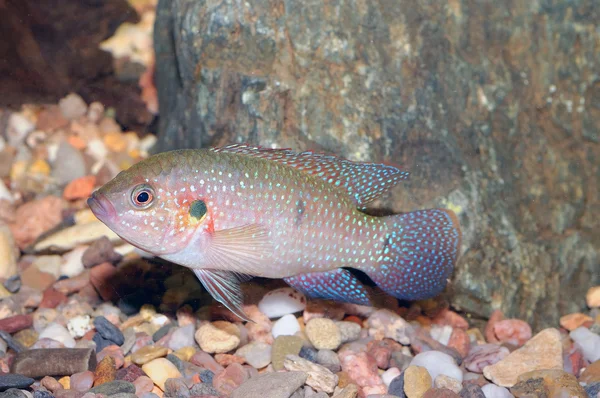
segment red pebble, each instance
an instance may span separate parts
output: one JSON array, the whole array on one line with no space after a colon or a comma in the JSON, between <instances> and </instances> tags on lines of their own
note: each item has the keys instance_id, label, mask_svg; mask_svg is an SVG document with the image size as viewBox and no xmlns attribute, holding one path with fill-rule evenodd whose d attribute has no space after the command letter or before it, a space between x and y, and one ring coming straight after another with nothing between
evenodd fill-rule
<instances>
[{"instance_id":1,"label":"red pebble","mask_svg":"<svg viewBox=\"0 0 600 398\"><path fill-rule=\"evenodd\" d=\"M218 364L219 364L223 366L228 366L232 364L233 363L244 364L245 360L245 358L236 355L226 354L216 354L214 358Z\"/></svg>"},{"instance_id":2,"label":"red pebble","mask_svg":"<svg viewBox=\"0 0 600 398\"><path fill-rule=\"evenodd\" d=\"M55 308L59 305L63 303L67 302L68 298L66 295L51 287L45 290L43 294L42 300L38 308Z\"/></svg>"},{"instance_id":3,"label":"red pebble","mask_svg":"<svg viewBox=\"0 0 600 398\"><path fill-rule=\"evenodd\" d=\"M33 319L31 315L16 315L9 317L0 320L0 329L8 333L12 334L24 329L30 328L33 324Z\"/></svg>"},{"instance_id":4,"label":"red pebble","mask_svg":"<svg viewBox=\"0 0 600 398\"><path fill-rule=\"evenodd\" d=\"M359 325L362 327L363 323L362 319L357 316L353 315L351 315L344 318L344 321L357 323Z\"/></svg>"},{"instance_id":5,"label":"red pebble","mask_svg":"<svg viewBox=\"0 0 600 398\"><path fill-rule=\"evenodd\" d=\"M499 321L503 320L504 318L503 312L499 310L495 310L491 315L485 327L484 333L487 343L500 342L495 335L494 329L494 325Z\"/></svg>"},{"instance_id":6,"label":"red pebble","mask_svg":"<svg viewBox=\"0 0 600 398\"><path fill-rule=\"evenodd\" d=\"M468 355L471 345L469 336L464 329L455 328L452 332L447 346L453 348L460 354L463 359Z\"/></svg>"},{"instance_id":7,"label":"red pebble","mask_svg":"<svg viewBox=\"0 0 600 398\"><path fill-rule=\"evenodd\" d=\"M212 356L207 353L203 351L198 351L191 357L189 361L193 364L210 370L216 374L224 370L223 366L219 365Z\"/></svg>"},{"instance_id":8,"label":"red pebble","mask_svg":"<svg viewBox=\"0 0 600 398\"><path fill-rule=\"evenodd\" d=\"M449 325L456 329L462 329L467 330L469 327L468 321L455 312L448 309L444 309L432 320L433 324L442 326Z\"/></svg>"},{"instance_id":9,"label":"red pebble","mask_svg":"<svg viewBox=\"0 0 600 398\"><path fill-rule=\"evenodd\" d=\"M241 364L234 363L230 365L223 371L215 375L213 379L213 386L222 396L230 396L233 391L239 387L242 383L248 379L248 373Z\"/></svg>"},{"instance_id":10,"label":"red pebble","mask_svg":"<svg viewBox=\"0 0 600 398\"><path fill-rule=\"evenodd\" d=\"M105 301L112 301L112 299L116 298L117 293L114 288L117 269L110 263L104 262L90 269L90 279L91 283Z\"/></svg>"},{"instance_id":11,"label":"red pebble","mask_svg":"<svg viewBox=\"0 0 600 398\"><path fill-rule=\"evenodd\" d=\"M380 340L376 340L372 341L367 344L367 353L374 359L377 364L378 368L383 369L388 369L389 365L390 359L392 352L401 350L402 346L398 343L390 339L386 339Z\"/></svg>"},{"instance_id":12,"label":"red pebble","mask_svg":"<svg viewBox=\"0 0 600 398\"><path fill-rule=\"evenodd\" d=\"M352 352L345 352L344 355L340 355L342 370L347 373L350 378L361 388L363 394L367 395L374 393L376 394L381 392L373 392L383 389L384 394L386 388L381 378L378 373L377 365L374 359L365 352L354 353Z\"/></svg>"},{"instance_id":13,"label":"red pebble","mask_svg":"<svg viewBox=\"0 0 600 398\"><path fill-rule=\"evenodd\" d=\"M138 366L132 363L130 366L121 369L117 371L116 376L116 380L124 380L129 382L133 382L140 377L146 375L144 371Z\"/></svg>"},{"instance_id":14,"label":"red pebble","mask_svg":"<svg viewBox=\"0 0 600 398\"><path fill-rule=\"evenodd\" d=\"M517 346L521 346L527 342L532 336L532 330L527 322L517 319L507 319L496 322L493 327L493 330L496 337L500 342L512 344Z\"/></svg>"},{"instance_id":15,"label":"red pebble","mask_svg":"<svg viewBox=\"0 0 600 398\"><path fill-rule=\"evenodd\" d=\"M96 358L97 356L97 362L99 362L107 356L111 356L115 361L115 365L116 369L120 369L124 364L124 357L122 349L116 345L111 345L104 348L101 352L97 353Z\"/></svg>"}]
</instances>

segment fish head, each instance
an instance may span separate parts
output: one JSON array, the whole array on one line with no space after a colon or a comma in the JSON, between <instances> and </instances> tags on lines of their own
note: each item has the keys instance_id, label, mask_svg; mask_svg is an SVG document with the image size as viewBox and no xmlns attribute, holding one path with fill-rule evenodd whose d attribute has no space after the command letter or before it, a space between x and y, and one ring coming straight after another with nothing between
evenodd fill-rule
<instances>
[{"instance_id":1,"label":"fish head","mask_svg":"<svg viewBox=\"0 0 600 398\"><path fill-rule=\"evenodd\" d=\"M124 240L141 249L158 256L177 252L186 247L196 230L201 224L198 219L190 216L190 204L177 185L181 183L174 168L168 171L158 170L152 162L155 159L149 158L119 173L116 177L94 192L87 202L95 216Z\"/></svg>"}]
</instances>

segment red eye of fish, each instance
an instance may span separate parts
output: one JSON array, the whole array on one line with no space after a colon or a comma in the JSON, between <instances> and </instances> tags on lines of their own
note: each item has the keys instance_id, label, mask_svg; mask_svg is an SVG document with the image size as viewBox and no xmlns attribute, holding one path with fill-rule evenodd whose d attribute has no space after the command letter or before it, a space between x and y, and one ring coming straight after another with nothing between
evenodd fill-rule
<instances>
[{"instance_id":1,"label":"red eye of fish","mask_svg":"<svg viewBox=\"0 0 600 398\"><path fill-rule=\"evenodd\" d=\"M142 186L132 192L132 200L133 204L137 207L144 208L148 206L152 203L154 197L151 188L146 186Z\"/></svg>"}]
</instances>

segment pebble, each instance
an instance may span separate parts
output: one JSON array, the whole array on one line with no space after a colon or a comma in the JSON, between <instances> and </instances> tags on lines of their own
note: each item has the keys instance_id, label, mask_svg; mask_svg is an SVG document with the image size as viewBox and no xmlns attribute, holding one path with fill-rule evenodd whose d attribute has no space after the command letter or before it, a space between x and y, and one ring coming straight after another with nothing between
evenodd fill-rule
<instances>
[{"instance_id":1,"label":"pebble","mask_svg":"<svg viewBox=\"0 0 600 398\"><path fill-rule=\"evenodd\" d=\"M179 379L168 379L165 383L165 396L169 397L186 398L190 397L190 392L188 387L183 380Z\"/></svg>"},{"instance_id":2,"label":"pebble","mask_svg":"<svg viewBox=\"0 0 600 398\"><path fill-rule=\"evenodd\" d=\"M410 365L404 372L404 392L408 398L420 398L428 390L432 387L432 378L427 369L421 366Z\"/></svg>"},{"instance_id":3,"label":"pebble","mask_svg":"<svg viewBox=\"0 0 600 398\"><path fill-rule=\"evenodd\" d=\"M312 319L317 318L323 318L323 317L338 321L343 319L345 312L344 308L337 302L317 300L308 302L302 316L305 322L306 323Z\"/></svg>"},{"instance_id":4,"label":"pebble","mask_svg":"<svg viewBox=\"0 0 600 398\"><path fill-rule=\"evenodd\" d=\"M55 308L59 305L67 302L68 300L67 296L51 287L48 287L43 293L42 299L38 307L39 308Z\"/></svg>"},{"instance_id":5,"label":"pebble","mask_svg":"<svg viewBox=\"0 0 600 398\"><path fill-rule=\"evenodd\" d=\"M517 383L511 388L511 392L519 397L534 396L563 397L585 397L586 393L584 389L579 383L576 377L556 368L555 370L540 370L529 372L519 375Z\"/></svg>"},{"instance_id":6,"label":"pebble","mask_svg":"<svg viewBox=\"0 0 600 398\"><path fill-rule=\"evenodd\" d=\"M132 328L126 328L123 332L124 338L124 342L121 346L122 349L124 354L125 355L129 354L133 347L136 342L136 334L134 329Z\"/></svg>"},{"instance_id":7,"label":"pebble","mask_svg":"<svg viewBox=\"0 0 600 398\"><path fill-rule=\"evenodd\" d=\"M356 340L360 338L361 330L361 325L354 322L342 321L338 321L336 324L340 332L341 342L344 343Z\"/></svg>"},{"instance_id":8,"label":"pebble","mask_svg":"<svg viewBox=\"0 0 600 398\"><path fill-rule=\"evenodd\" d=\"M401 373L400 369L396 368L397 367L392 367L387 370L381 374L382 381L383 381L385 385L389 388L390 385L393 380L398 377Z\"/></svg>"},{"instance_id":9,"label":"pebble","mask_svg":"<svg viewBox=\"0 0 600 398\"><path fill-rule=\"evenodd\" d=\"M497 340L501 342L505 342L517 346L521 346L531 339L532 333L531 328L527 322L517 319L507 319L505 320L500 320L494 324L493 329L494 334Z\"/></svg>"},{"instance_id":10,"label":"pebble","mask_svg":"<svg viewBox=\"0 0 600 398\"><path fill-rule=\"evenodd\" d=\"M173 331L168 342L168 348L176 351L185 347L189 347L194 345L195 341L194 337L195 329L195 324L190 324L185 326L177 328Z\"/></svg>"},{"instance_id":11,"label":"pebble","mask_svg":"<svg viewBox=\"0 0 600 398\"><path fill-rule=\"evenodd\" d=\"M226 367L224 371L215 375L213 379L213 386L220 395L228 396L249 378L249 374L243 366L237 363L233 363Z\"/></svg>"},{"instance_id":12,"label":"pebble","mask_svg":"<svg viewBox=\"0 0 600 398\"><path fill-rule=\"evenodd\" d=\"M0 392L5 391L11 388L23 389L27 388L36 381L32 378L28 377L18 374L0 374Z\"/></svg>"},{"instance_id":13,"label":"pebble","mask_svg":"<svg viewBox=\"0 0 600 398\"><path fill-rule=\"evenodd\" d=\"M350 383L346 386L340 390L336 390L336 392L333 396L333 398L355 398L358 394L358 386L355 384Z\"/></svg>"},{"instance_id":14,"label":"pebble","mask_svg":"<svg viewBox=\"0 0 600 398\"><path fill-rule=\"evenodd\" d=\"M142 365L147 363L155 359L163 357L168 354L168 349L165 347L151 345L147 345L134 352L131 356L131 361L138 365Z\"/></svg>"},{"instance_id":15,"label":"pebble","mask_svg":"<svg viewBox=\"0 0 600 398\"><path fill-rule=\"evenodd\" d=\"M144 371L138 366L134 364L132 364L124 368L118 370L116 374L116 380L123 380L131 382L135 381L138 378L145 375Z\"/></svg>"},{"instance_id":16,"label":"pebble","mask_svg":"<svg viewBox=\"0 0 600 398\"><path fill-rule=\"evenodd\" d=\"M0 278L5 279L13 277L17 274L17 261L19 253L12 233L9 227L4 224L0 224L0 257L2 260L0 263Z\"/></svg>"},{"instance_id":17,"label":"pebble","mask_svg":"<svg viewBox=\"0 0 600 398\"><path fill-rule=\"evenodd\" d=\"M402 346L398 343L391 339L385 338L387 339L370 341L367 345L367 353L375 359L377 366L381 369L385 369L389 368L391 356L392 352L401 350Z\"/></svg>"},{"instance_id":18,"label":"pebble","mask_svg":"<svg viewBox=\"0 0 600 398\"><path fill-rule=\"evenodd\" d=\"M106 236L102 236L101 238L94 241L85 251L82 256L82 263L85 268L90 268L105 262L111 263L115 264L123 258L119 253L115 252L112 242Z\"/></svg>"},{"instance_id":19,"label":"pebble","mask_svg":"<svg viewBox=\"0 0 600 398\"><path fill-rule=\"evenodd\" d=\"M250 379L244 383L231 394L231 398L275 398L290 397L294 391L303 386L307 379L308 375L303 372L275 372L264 374Z\"/></svg>"},{"instance_id":20,"label":"pebble","mask_svg":"<svg viewBox=\"0 0 600 398\"><path fill-rule=\"evenodd\" d=\"M244 358L247 363L257 369L260 369L265 367L271 363L272 353L272 346L268 344L261 342L252 342L240 348L236 351L236 355Z\"/></svg>"},{"instance_id":21,"label":"pebble","mask_svg":"<svg viewBox=\"0 0 600 398\"><path fill-rule=\"evenodd\" d=\"M338 377L331 371L323 366L314 363L306 360L296 355L288 355L284 361L284 368L289 371L297 371L306 372L308 376L306 384L316 390L317 392L322 391L328 393L332 393L334 390L338 382Z\"/></svg>"},{"instance_id":22,"label":"pebble","mask_svg":"<svg viewBox=\"0 0 600 398\"><path fill-rule=\"evenodd\" d=\"M216 362L212 356L207 353L203 351L198 351L190 358L190 362L195 365L205 368L211 371L216 374L224 370L224 368Z\"/></svg>"},{"instance_id":23,"label":"pebble","mask_svg":"<svg viewBox=\"0 0 600 398\"><path fill-rule=\"evenodd\" d=\"M2 393L2 397L5 398L27 398L27 395L22 391L17 389L11 388Z\"/></svg>"},{"instance_id":24,"label":"pebble","mask_svg":"<svg viewBox=\"0 0 600 398\"><path fill-rule=\"evenodd\" d=\"M203 325L195 332L195 338L202 350L208 353L225 353L234 349L240 344L239 329L232 323L224 321L216 321L218 322L208 323Z\"/></svg>"},{"instance_id":25,"label":"pebble","mask_svg":"<svg viewBox=\"0 0 600 398\"><path fill-rule=\"evenodd\" d=\"M153 382L160 388L164 391L164 384L167 379L172 378L177 378L182 377L181 373L174 364L164 358L157 358L143 365L142 369Z\"/></svg>"},{"instance_id":26,"label":"pebble","mask_svg":"<svg viewBox=\"0 0 600 398\"><path fill-rule=\"evenodd\" d=\"M284 370L283 363L286 356L290 354L295 355L299 355L303 344L303 340L300 337L283 335L284 336L279 336L274 340L271 351L271 360L273 367L274 371Z\"/></svg>"},{"instance_id":27,"label":"pebble","mask_svg":"<svg viewBox=\"0 0 600 398\"><path fill-rule=\"evenodd\" d=\"M463 398L485 398L485 395L481 389L480 385L470 383L469 384L465 384L461 391L460 392L460 397Z\"/></svg>"},{"instance_id":28,"label":"pebble","mask_svg":"<svg viewBox=\"0 0 600 398\"><path fill-rule=\"evenodd\" d=\"M98 292L102 299L106 301L111 301L116 295L113 285L114 283L113 279L117 273L117 269L112 264L105 262L90 269L90 279L91 283Z\"/></svg>"},{"instance_id":29,"label":"pebble","mask_svg":"<svg viewBox=\"0 0 600 398\"><path fill-rule=\"evenodd\" d=\"M594 286L596 287L591 287L586 294L586 302L588 307L591 308L596 308L600 307L600 286Z\"/></svg>"},{"instance_id":30,"label":"pebble","mask_svg":"<svg viewBox=\"0 0 600 398\"><path fill-rule=\"evenodd\" d=\"M583 355L586 360L590 362L594 362L600 359L600 335L592 332L588 329L584 327L580 327L570 332L570 336L581 348Z\"/></svg>"},{"instance_id":31,"label":"pebble","mask_svg":"<svg viewBox=\"0 0 600 398\"><path fill-rule=\"evenodd\" d=\"M304 295L291 287L284 287L268 292L260 301L258 305L258 309L269 318L276 318L302 311L306 308L306 299Z\"/></svg>"},{"instance_id":32,"label":"pebble","mask_svg":"<svg viewBox=\"0 0 600 398\"><path fill-rule=\"evenodd\" d=\"M316 318L309 321L306 326L305 332L307 337L316 349L329 349L334 350L338 348L341 343L341 337L340 332L335 322L330 319L324 318Z\"/></svg>"},{"instance_id":33,"label":"pebble","mask_svg":"<svg viewBox=\"0 0 600 398\"><path fill-rule=\"evenodd\" d=\"M0 320L0 330L4 331L11 334L30 327L33 325L33 317L30 315L14 315Z\"/></svg>"},{"instance_id":34,"label":"pebble","mask_svg":"<svg viewBox=\"0 0 600 398\"><path fill-rule=\"evenodd\" d=\"M500 386L507 387L512 387L517 381L518 376L529 371L544 369L563 369L561 336L557 329L550 328L541 331L530 340L522 347L514 351L494 365L486 366L483 370L484 376Z\"/></svg>"},{"instance_id":35,"label":"pebble","mask_svg":"<svg viewBox=\"0 0 600 398\"><path fill-rule=\"evenodd\" d=\"M15 214L16 221L9 225L13 234L16 243L22 249L33 243L41 234L57 226L62 220L62 213L65 203L62 199L54 196L46 196L46 197L28 202L18 207Z\"/></svg>"},{"instance_id":36,"label":"pebble","mask_svg":"<svg viewBox=\"0 0 600 398\"><path fill-rule=\"evenodd\" d=\"M148 393L153 391L154 386L154 382L148 377L144 375L142 375L134 380L133 383L135 387L135 392L138 396L144 393Z\"/></svg>"},{"instance_id":37,"label":"pebble","mask_svg":"<svg viewBox=\"0 0 600 398\"><path fill-rule=\"evenodd\" d=\"M107 382L97 386L93 387L89 392L96 394L102 394L106 396L112 396L116 394L125 393L135 393L135 386L130 382L122 380L115 380L113 381Z\"/></svg>"},{"instance_id":38,"label":"pebble","mask_svg":"<svg viewBox=\"0 0 600 398\"><path fill-rule=\"evenodd\" d=\"M35 124L31 121L25 116L20 113L12 113L8 119L8 124L5 131L7 141L9 145L16 148L21 146L27 135L35 129Z\"/></svg>"},{"instance_id":39,"label":"pebble","mask_svg":"<svg viewBox=\"0 0 600 398\"><path fill-rule=\"evenodd\" d=\"M61 141L58 147L55 160L52 166L52 176L56 183L61 186L67 184L71 181L86 175L86 164L81 152L65 141Z\"/></svg>"},{"instance_id":40,"label":"pebble","mask_svg":"<svg viewBox=\"0 0 600 398\"><path fill-rule=\"evenodd\" d=\"M105 356L98 364L94 372L94 386L99 386L106 383L112 382L116 377L116 366L114 358L110 356Z\"/></svg>"},{"instance_id":41,"label":"pebble","mask_svg":"<svg viewBox=\"0 0 600 398\"><path fill-rule=\"evenodd\" d=\"M315 348L303 345L298 355L303 358L308 360L312 362L316 362L317 358L318 352Z\"/></svg>"},{"instance_id":42,"label":"pebble","mask_svg":"<svg viewBox=\"0 0 600 398\"><path fill-rule=\"evenodd\" d=\"M467 332L463 329L455 328L451 335L448 343L448 347L452 348L458 352L462 359L468 355L471 345L470 337Z\"/></svg>"},{"instance_id":43,"label":"pebble","mask_svg":"<svg viewBox=\"0 0 600 398\"><path fill-rule=\"evenodd\" d=\"M97 333L96 332L93 336L92 341L95 343L97 351L101 351L105 348L109 346L114 344L115 343L111 341L104 338L101 334Z\"/></svg>"},{"instance_id":44,"label":"pebble","mask_svg":"<svg viewBox=\"0 0 600 398\"><path fill-rule=\"evenodd\" d=\"M76 343L74 339L69 332L65 327L57 323L53 322L48 325L39 335L39 339L49 338L56 341L62 343L65 347L70 348L74 348Z\"/></svg>"},{"instance_id":45,"label":"pebble","mask_svg":"<svg viewBox=\"0 0 600 398\"><path fill-rule=\"evenodd\" d=\"M113 344L106 347L101 350L97 355L97 360L100 361L107 356L111 356L114 360L116 369L120 369L124 364L125 361L123 352L119 346Z\"/></svg>"},{"instance_id":46,"label":"pebble","mask_svg":"<svg viewBox=\"0 0 600 398\"><path fill-rule=\"evenodd\" d=\"M427 369L433 381L438 375L443 374L458 380L462 382L463 376L461 369L456 364L454 360L450 355L437 351L427 351L416 355L412 360L410 364L412 366L421 366Z\"/></svg>"},{"instance_id":47,"label":"pebble","mask_svg":"<svg viewBox=\"0 0 600 398\"><path fill-rule=\"evenodd\" d=\"M124 337L122 332L114 325L107 319L103 316L97 316L93 322L95 327L97 331L103 338L112 342L119 346L124 343Z\"/></svg>"},{"instance_id":48,"label":"pebble","mask_svg":"<svg viewBox=\"0 0 600 398\"><path fill-rule=\"evenodd\" d=\"M514 397L507 388L494 385L495 384L487 384L480 388L486 398L512 398Z\"/></svg>"},{"instance_id":49,"label":"pebble","mask_svg":"<svg viewBox=\"0 0 600 398\"><path fill-rule=\"evenodd\" d=\"M249 318L255 322L253 323L247 323L246 328L250 341L261 341L271 345L274 339L271 332L272 328L272 323L268 317L260 311L256 305L249 305L244 307L244 309Z\"/></svg>"},{"instance_id":50,"label":"pebble","mask_svg":"<svg viewBox=\"0 0 600 398\"><path fill-rule=\"evenodd\" d=\"M199 383L193 385L190 390L190 394L195 397L211 398L220 396L219 394L211 385L204 383Z\"/></svg>"},{"instance_id":51,"label":"pebble","mask_svg":"<svg viewBox=\"0 0 600 398\"><path fill-rule=\"evenodd\" d=\"M483 373L483 369L487 366L495 364L509 355L510 351L505 347L495 344L482 344L471 348L468 355L464 360L464 364L466 369L472 372L479 373Z\"/></svg>"},{"instance_id":52,"label":"pebble","mask_svg":"<svg viewBox=\"0 0 600 398\"><path fill-rule=\"evenodd\" d=\"M94 373L91 371L85 371L83 372L79 372L72 375L70 381L70 387L75 390L85 392L92 388L94 380Z\"/></svg>"},{"instance_id":53,"label":"pebble","mask_svg":"<svg viewBox=\"0 0 600 398\"><path fill-rule=\"evenodd\" d=\"M462 389L462 383L458 380L447 376L440 373L434 380L434 387L438 388L442 388L450 390L458 394Z\"/></svg>"},{"instance_id":54,"label":"pebble","mask_svg":"<svg viewBox=\"0 0 600 398\"><path fill-rule=\"evenodd\" d=\"M81 338L87 333L94 328L90 315L79 315L70 319L67 324L67 328L72 337L77 338Z\"/></svg>"},{"instance_id":55,"label":"pebble","mask_svg":"<svg viewBox=\"0 0 600 398\"><path fill-rule=\"evenodd\" d=\"M70 120L74 120L80 118L86 114L88 109L87 105L83 99L78 95L74 93L70 93L65 97L60 100L58 104L60 111L65 118Z\"/></svg>"},{"instance_id":56,"label":"pebble","mask_svg":"<svg viewBox=\"0 0 600 398\"><path fill-rule=\"evenodd\" d=\"M361 389L363 394L382 394L386 392L386 387L379 375L377 366L374 360L365 352L351 352L340 355L340 359L343 371L347 373L351 380L353 380Z\"/></svg>"},{"instance_id":57,"label":"pebble","mask_svg":"<svg viewBox=\"0 0 600 398\"><path fill-rule=\"evenodd\" d=\"M77 178L69 182L66 186L63 192L63 198L66 200L73 201L88 198L93 191L96 184L96 178L93 174Z\"/></svg>"},{"instance_id":58,"label":"pebble","mask_svg":"<svg viewBox=\"0 0 600 398\"><path fill-rule=\"evenodd\" d=\"M277 338L280 336L294 335L300 331L301 329L300 325L296 317L292 314L289 314L282 317L273 324L271 331L273 338Z\"/></svg>"},{"instance_id":59,"label":"pebble","mask_svg":"<svg viewBox=\"0 0 600 398\"><path fill-rule=\"evenodd\" d=\"M81 291L84 288L89 285L90 281L90 275L89 271L84 271L78 275L65 279L60 280L56 282L52 285L54 289L64 294L69 295L73 293Z\"/></svg>"},{"instance_id":60,"label":"pebble","mask_svg":"<svg viewBox=\"0 0 600 398\"><path fill-rule=\"evenodd\" d=\"M84 269L82 262L82 256L87 248L85 246L81 246L75 248L63 256L63 262L60 268L60 272L61 276L65 276L69 278L76 276L82 273Z\"/></svg>"},{"instance_id":61,"label":"pebble","mask_svg":"<svg viewBox=\"0 0 600 398\"><path fill-rule=\"evenodd\" d=\"M318 351L316 358L316 362L329 370L334 373L341 371L341 363L337 353L331 350L323 349Z\"/></svg>"},{"instance_id":62,"label":"pebble","mask_svg":"<svg viewBox=\"0 0 600 398\"><path fill-rule=\"evenodd\" d=\"M412 334L413 330L412 326L401 317L390 310L384 309L376 311L369 316L367 320L367 326L369 329L369 335L379 340L386 338L390 338L404 345L410 345L410 340L409 335Z\"/></svg>"},{"instance_id":63,"label":"pebble","mask_svg":"<svg viewBox=\"0 0 600 398\"><path fill-rule=\"evenodd\" d=\"M454 329L448 325L439 326L435 325L431 327L430 332L431 337L439 342L444 345L448 345L451 336Z\"/></svg>"},{"instance_id":64,"label":"pebble","mask_svg":"<svg viewBox=\"0 0 600 398\"><path fill-rule=\"evenodd\" d=\"M7 278L3 284L4 287L11 293L16 293L20 290L22 283L21 279L19 275L14 275L11 277ZM4 252L3 254L1 248L0 251L0 258L8 258L8 257ZM11 260L9 259L6 261L8 262Z\"/></svg>"}]
</instances>

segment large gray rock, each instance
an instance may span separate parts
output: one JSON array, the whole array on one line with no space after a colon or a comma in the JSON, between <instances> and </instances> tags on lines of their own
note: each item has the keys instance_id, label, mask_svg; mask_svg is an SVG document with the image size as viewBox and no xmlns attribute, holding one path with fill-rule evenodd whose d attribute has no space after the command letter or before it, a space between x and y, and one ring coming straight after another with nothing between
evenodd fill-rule
<instances>
[{"instance_id":1,"label":"large gray rock","mask_svg":"<svg viewBox=\"0 0 600 398\"><path fill-rule=\"evenodd\" d=\"M538 328L557 323L559 315L582 308L587 287L600 283L599 247L600 209L600 53L596 51L600 36L596 26L600 16L596 0L545 0L533 2L404 0L383 2L290 0L283 2L256 0L251 2L184 0L160 0L156 24L157 78L161 117L160 150L244 142L333 152L355 160L390 161L412 172L412 179L395 190L388 200L376 203L397 212L442 205L458 212L463 228L463 252L450 288L455 306L484 317L498 307L511 316L529 319Z\"/></svg>"}]
</instances>

